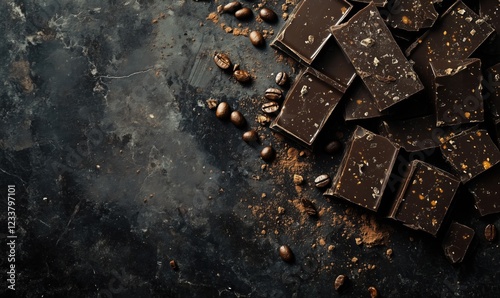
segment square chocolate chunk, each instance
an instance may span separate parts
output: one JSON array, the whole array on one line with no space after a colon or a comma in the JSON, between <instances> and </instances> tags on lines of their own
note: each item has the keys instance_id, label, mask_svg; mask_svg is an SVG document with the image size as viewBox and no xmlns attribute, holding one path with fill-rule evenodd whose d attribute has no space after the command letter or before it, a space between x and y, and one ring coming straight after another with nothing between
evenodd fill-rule
<instances>
[{"instance_id":1,"label":"square chocolate chunk","mask_svg":"<svg viewBox=\"0 0 500 298\"><path fill-rule=\"evenodd\" d=\"M307 147L311 146L341 98L344 93L331 86L337 84L320 73L312 69L308 68L298 76L288 92L280 113L271 124L270 128L283 133Z\"/></svg>"},{"instance_id":2,"label":"square chocolate chunk","mask_svg":"<svg viewBox=\"0 0 500 298\"><path fill-rule=\"evenodd\" d=\"M453 168L463 183L465 183L500 162L500 151L493 142L486 130L481 129L479 130L465 131L449 139L441 145L441 151L446 160Z\"/></svg>"},{"instance_id":3,"label":"square chocolate chunk","mask_svg":"<svg viewBox=\"0 0 500 298\"><path fill-rule=\"evenodd\" d=\"M441 226L457 190L461 182L450 174L436 167L424 162L415 160L410 163L408 171L401 185L394 203L390 212L389 217L400 221L405 225L413 229L424 231L435 236L438 232Z\"/></svg>"},{"instance_id":4,"label":"square chocolate chunk","mask_svg":"<svg viewBox=\"0 0 500 298\"><path fill-rule=\"evenodd\" d=\"M309 65L311 64L331 35L328 28L341 22L352 8L351 4L343 0L323 0L320 5L317 1L307 0L303 0L296 8L290 16L286 23L277 35L271 46L280 49L298 61L302 61Z\"/></svg>"},{"instance_id":5,"label":"square chocolate chunk","mask_svg":"<svg viewBox=\"0 0 500 298\"><path fill-rule=\"evenodd\" d=\"M452 222L443 241L442 245L445 255L450 262L454 264L457 263L462 262L469 248L475 234L474 230L471 228L456 222Z\"/></svg>"},{"instance_id":6,"label":"square chocolate chunk","mask_svg":"<svg viewBox=\"0 0 500 298\"><path fill-rule=\"evenodd\" d=\"M483 216L496 213L500 213L500 165L496 165L496 166L480 175L471 181L467 185L475 200L475 204L481 216Z\"/></svg>"},{"instance_id":7,"label":"square chocolate chunk","mask_svg":"<svg viewBox=\"0 0 500 298\"><path fill-rule=\"evenodd\" d=\"M386 138L371 132L363 128L358 126L354 132L351 140L345 151L342 162L330 188L323 194L326 196L332 196L339 197L370 210L377 211L383 194L399 151L399 147Z\"/></svg>"},{"instance_id":8,"label":"square chocolate chunk","mask_svg":"<svg viewBox=\"0 0 500 298\"><path fill-rule=\"evenodd\" d=\"M481 61L475 57L474 59L454 60L434 60L430 63L434 78L434 87L436 119L436 125L441 126L480 122L484 121L484 108L481 87L482 76L481 71Z\"/></svg>"},{"instance_id":9,"label":"square chocolate chunk","mask_svg":"<svg viewBox=\"0 0 500 298\"><path fill-rule=\"evenodd\" d=\"M400 49L379 13L375 5L371 3L357 13L346 23L332 27L331 30L333 35L374 98L377 108L382 111L422 90L423 86L410 64Z\"/></svg>"}]
</instances>

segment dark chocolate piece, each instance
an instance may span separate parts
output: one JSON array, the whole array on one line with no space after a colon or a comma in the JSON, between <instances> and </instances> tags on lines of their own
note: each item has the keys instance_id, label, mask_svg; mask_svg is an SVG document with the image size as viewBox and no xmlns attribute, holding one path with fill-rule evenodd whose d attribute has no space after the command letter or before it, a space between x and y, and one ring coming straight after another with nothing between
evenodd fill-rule
<instances>
[{"instance_id":1,"label":"dark chocolate piece","mask_svg":"<svg viewBox=\"0 0 500 298\"><path fill-rule=\"evenodd\" d=\"M474 59L454 60L433 60L430 64L434 78L434 94L436 117L436 126L443 126L456 125L467 123L484 122L484 108L481 87L482 76L481 71L481 61L475 57Z\"/></svg>"},{"instance_id":2,"label":"dark chocolate piece","mask_svg":"<svg viewBox=\"0 0 500 298\"><path fill-rule=\"evenodd\" d=\"M284 26L277 35L271 46L275 47L285 52L298 61L302 61L310 65L331 36L328 28L341 22L352 8L351 4L343 0L329 0L321 1L321 5L317 1L303 0L296 8L289 18Z\"/></svg>"},{"instance_id":3,"label":"dark chocolate piece","mask_svg":"<svg viewBox=\"0 0 500 298\"><path fill-rule=\"evenodd\" d=\"M449 139L441 145L441 151L446 160L453 168L463 183L465 183L500 162L500 151L492 141L487 131L482 129L474 130L465 131Z\"/></svg>"},{"instance_id":4,"label":"dark chocolate piece","mask_svg":"<svg viewBox=\"0 0 500 298\"><path fill-rule=\"evenodd\" d=\"M480 6L479 13L480 11L480 16L494 27L497 33L497 37L498 37L500 29L500 2L497 0L482 0L480 1L479 2Z\"/></svg>"},{"instance_id":5,"label":"dark chocolate piece","mask_svg":"<svg viewBox=\"0 0 500 298\"><path fill-rule=\"evenodd\" d=\"M350 1L364 3L369 3L373 2L376 6L381 7L387 6L388 2L393 2L395 1L383 0L352 0Z\"/></svg>"},{"instance_id":6,"label":"dark chocolate piece","mask_svg":"<svg viewBox=\"0 0 500 298\"><path fill-rule=\"evenodd\" d=\"M316 70L342 85L346 88L351 85L354 80L356 76L356 72L354 68L350 62L345 56L339 46L336 42L334 38L330 38L325 45L321 50L319 54L314 61L311 66Z\"/></svg>"},{"instance_id":7,"label":"dark chocolate piece","mask_svg":"<svg viewBox=\"0 0 500 298\"><path fill-rule=\"evenodd\" d=\"M332 33L340 46L355 68L357 73L362 79L375 100L377 107L381 111L407 98L424 88L412 67L400 49L379 13L375 5L371 3L354 15L347 23L331 27Z\"/></svg>"},{"instance_id":8,"label":"dark chocolate piece","mask_svg":"<svg viewBox=\"0 0 500 298\"><path fill-rule=\"evenodd\" d=\"M485 93L484 97L486 106L488 107L489 113L493 121L493 129L496 134L496 141L499 146L500 144L500 63L490 67L487 71L487 75L486 80L483 85L484 90L485 88Z\"/></svg>"},{"instance_id":9,"label":"dark chocolate piece","mask_svg":"<svg viewBox=\"0 0 500 298\"><path fill-rule=\"evenodd\" d=\"M436 127L435 115L433 115L404 120L386 120L381 123L380 128L380 134L388 138L402 147L408 152L415 152L433 148L436 148L449 137L454 135L455 128L447 126L443 127Z\"/></svg>"},{"instance_id":10,"label":"dark chocolate piece","mask_svg":"<svg viewBox=\"0 0 500 298\"><path fill-rule=\"evenodd\" d=\"M357 79L350 87L346 95L347 99L345 106L344 114L344 118L346 121L355 120L374 118L379 117L385 114L385 112L380 112L377 107L374 99L369 91L364 84L361 79Z\"/></svg>"},{"instance_id":11,"label":"dark chocolate piece","mask_svg":"<svg viewBox=\"0 0 500 298\"><path fill-rule=\"evenodd\" d=\"M445 255L450 262L454 264L457 263L462 262L469 248L475 234L474 230L471 228L456 222L452 222L443 241L442 245Z\"/></svg>"},{"instance_id":12,"label":"dark chocolate piece","mask_svg":"<svg viewBox=\"0 0 500 298\"><path fill-rule=\"evenodd\" d=\"M471 181L467 185L475 200L475 204L481 216L484 216L489 214L500 213L500 165L498 165L493 167L489 170L480 175Z\"/></svg>"},{"instance_id":13,"label":"dark chocolate piece","mask_svg":"<svg viewBox=\"0 0 500 298\"><path fill-rule=\"evenodd\" d=\"M435 236L438 232L442 224L460 183L460 181L450 174L434 166L419 160L415 160L410 163L408 171L398 191L396 198L390 212L389 217L400 221L405 225L413 229L424 231Z\"/></svg>"},{"instance_id":14,"label":"dark chocolate piece","mask_svg":"<svg viewBox=\"0 0 500 298\"><path fill-rule=\"evenodd\" d=\"M418 31L423 28L430 28L438 18L438 14L434 7L432 1L426 0L406 0L404 1L392 1L392 4L388 5L388 9L381 11L382 16L387 18L385 19L391 27L409 31ZM383 15L387 13L387 16Z\"/></svg>"},{"instance_id":15,"label":"dark chocolate piece","mask_svg":"<svg viewBox=\"0 0 500 298\"><path fill-rule=\"evenodd\" d=\"M342 198L348 201L374 211L378 210L381 200L383 194L399 151L399 147L384 137L373 133L363 128L358 126L354 132L351 140L344 154L342 162L330 188L323 194L326 196L333 196Z\"/></svg>"},{"instance_id":16,"label":"dark chocolate piece","mask_svg":"<svg viewBox=\"0 0 500 298\"><path fill-rule=\"evenodd\" d=\"M289 91L279 114L271 124L270 128L274 130L286 133L288 136L300 142L307 147L311 146L324 125L342 97L344 92L332 87L339 84L330 80L320 73L307 67L296 79L293 85Z\"/></svg>"}]
</instances>

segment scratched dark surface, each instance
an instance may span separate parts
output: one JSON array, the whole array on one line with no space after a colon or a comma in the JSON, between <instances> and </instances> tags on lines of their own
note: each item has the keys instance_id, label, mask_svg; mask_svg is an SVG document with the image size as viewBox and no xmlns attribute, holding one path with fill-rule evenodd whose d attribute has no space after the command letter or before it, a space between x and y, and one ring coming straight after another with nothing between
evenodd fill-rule
<instances>
[{"instance_id":1,"label":"scratched dark surface","mask_svg":"<svg viewBox=\"0 0 500 298\"><path fill-rule=\"evenodd\" d=\"M269 47L270 39L264 49L255 49L246 37L227 34L220 27L220 22L235 27L240 22L227 15L220 16L219 25L205 19L218 5L212 1L98 0L59 1L7 0L0 3L0 165L2 244L0 293L8 294L6 278L7 263L6 228L7 185L16 185L16 295L23 297L337 297L332 284L338 274L346 274L351 282L341 297L368 297L367 287L376 286L382 297L498 297L500 293L500 242L488 243L481 234L486 224L493 223L500 228L500 216L480 218L465 190L460 193L451 217L474 228L477 236L464 263L452 265L445 259L438 239L412 231L390 220L378 218L381 223L391 228L387 245L370 248L356 245L353 238L341 237L343 226L326 224L318 227L313 219L286 230L253 216L247 205L266 205L262 192L286 208L288 218L298 220L300 215L287 199L297 195L291 182L277 185L273 175L261 169L259 152L263 145L271 144L280 152L293 144L271 133L267 126L259 130L264 139L260 144L249 145L241 141L241 131L229 123L217 120L204 101L210 97L227 101L246 116L250 128L260 126L255 120L264 89L274 86L272 75L283 69L296 77L297 65L277 61L277 53ZM252 84L243 86L217 68L212 59L213 51L224 51L256 76ZM304 161L312 166L302 173L309 180L324 172L333 174L340 161L340 155L330 156L317 148ZM364 211L339 201L323 199L320 191L311 186L304 188L302 195L313 199L318 207L328 207L342 215L347 208ZM352 131L353 124L343 124L340 113L328 122L318 141L321 146L337 131ZM278 246L287 243L295 253L296 261L290 265L278 259ZM271 25L251 20L242 27L278 30L283 24L281 17L278 23ZM336 246L332 253L325 253L325 247L311 248L320 236ZM376 266L373 270L358 271L360 265L349 263L353 256ZM281 1L269 1L268 5L281 14ZM180 269L173 271L168 264L174 258ZM385 256L388 247L395 252L390 259ZM241 1L247 6L256 5L258 1ZM489 60L499 59L489 51ZM370 128L377 123L363 122Z\"/></svg>"}]
</instances>

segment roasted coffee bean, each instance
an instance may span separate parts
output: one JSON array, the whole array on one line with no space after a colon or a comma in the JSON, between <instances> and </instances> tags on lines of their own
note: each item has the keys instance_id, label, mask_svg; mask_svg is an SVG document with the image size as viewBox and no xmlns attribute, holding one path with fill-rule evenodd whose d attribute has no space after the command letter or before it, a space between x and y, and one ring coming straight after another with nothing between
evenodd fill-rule
<instances>
[{"instance_id":1,"label":"roasted coffee bean","mask_svg":"<svg viewBox=\"0 0 500 298\"><path fill-rule=\"evenodd\" d=\"M265 146L261 151L260 155L263 160L267 162L269 162L273 160L275 156L275 150L270 146Z\"/></svg>"},{"instance_id":2,"label":"roasted coffee bean","mask_svg":"<svg viewBox=\"0 0 500 298\"><path fill-rule=\"evenodd\" d=\"M315 186L318 188L322 188L327 186L329 185L331 181L330 177L326 174L323 174L315 178L314 183L315 181Z\"/></svg>"},{"instance_id":3,"label":"roasted coffee bean","mask_svg":"<svg viewBox=\"0 0 500 298\"><path fill-rule=\"evenodd\" d=\"M334 286L335 290L340 291L345 283L347 278L346 277L345 275L340 275L335 279Z\"/></svg>"},{"instance_id":4,"label":"roasted coffee bean","mask_svg":"<svg viewBox=\"0 0 500 298\"><path fill-rule=\"evenodd\" d=\"M251 80L251 76L250 75L247 71L238 69L239 70L237 70L233 72L233 76L234 76L236 80L242 83L245 83L250 81Z\"/></svg>"},{"instance_id":5,"label":"roasted coffee bean","mask_svg":"<svg viewBox=\"0 0 500 298\"><path fill-rule=\"evenodd\" d=\"M301 202L305 212L310 216L317 216L317 210L313 202L307 199L303 198L302 197Z\"/></svg>"},{"instance_id":6,"label":"roasted coffee bean","mask_svg":"<svg viewBox=\"0 0 500 298\"><path fill-rule=\"evenodd\" d=\"M242 5L241 3L237 1L233 1L223 6L223 10L221 10L225 13L234 13L238 10L241 9Z\"/></svg>"},{"instance_id":7,"label":"roasted coffee bean","mask_svg":"<svg viewBox=\"0 0 500 298\"><path fill-rule=\"evenodd\" d=\"M243 133L242 138L245 142L254 142L258 140L258 135L256 131L254 130L250 130Z\"/></svg>"},{"instance_id":8,"label":"roasted coffee bean","mask_svg":"<svg viewBox=\"0 0 500 298\"><path fill-rule=\"evenodd\" d=\"M294 255L292 251L288 245L281 245L279 249L279 254L282 260L289 263L293 262L294 258Z\"/></svg>"},{"instance_id":9,"label":"roasted coffee bean","mask_svg":"<svg viewBox=\"0 0 500 298\"><path fill-rule=\"evenodd\" d=\"M237 111L233 111L230 115L230 119L233 124L237 127L241 128L241 127L245 126L246 122L245 118L244 117L241 112Z\"/></svg>"},{"instance_id":10,"label":"roasted coffee bean","mask_svg":"<svg viewBox=\"0 0 500 298\"><path fill-rule=\"evenodd\" d=\"M249 38L252 44L256 47L260 47L264 46L265 42L265 40L262 34L258 31L251 31L249 35Z\"/></svg>"},{"instance_id":11,"label":"roasted coffee bean","mask_svg":"<svg viewBox=\"0 0 500 298\"><path fill-rule=\"evenodd\" d=\"M244 7L238 10L234 13L235 17L240 20L246 20L252 17L253 15L253 13L251 9L246 7Z\"/></svg>"},{"instance_id":12,"label":"roasted coffee bean","mask_svg":"<svg viewBox=\"0 0 500 298\"><path fill-rule=\"evenodd\" d=\"M178 266L175 260L171 260L169 263L172 269L174 270L178 270Z\"/></svg>"},{"instance_id":13,"label":"roasted coffee bean","mask_svg":"<svg viewBox=\"0 0 500 298\"><path fill-rule=\"evenodd\" d=\"M228 119L230 115L231 109L228 103L226 102L220 102L217 107L216 112L216 117L220 119Z\"/></svg>"},{"instance_id":14,"label":"roasted coffee bean","mask_svg":"<svg viewBox=\"0 0 500 298\"><path fill-rule=\"evenodd\" d=\"M214 60L217 66L222 69L225 70L229 69L231 67L231 63L230 59L228 55L223 53L218 53L216 52L214 56Z\"/></svg>"},{"instance_id":15,"label":"roasted coffee bean","mask_svg":"<svg viewBox=\"0 0 500 298\"><path fill-rule=\"evenodd\" d=\"M485 235L486 240L490 241L490 242L495 240L497 232L495 225L491 224L488 224L485 228L484 233L484 237Z\"/></svg>"},{"instance_id":16,"label":"roasted coffee bean","mask_svg":"<svg viewBox=\"0 0 500 298\"><path fill-rule=\"evenodd\" d=\"M278 19L278 18L275 12L272 10L268 8L263 8L259 11L259 15L261 19L269 23L273 23L277 21Z\"/></svg>"},{"instance_id":17,"label":"roasted coffee bean","mask_svg":"<svg viewBox=\"0 0 500 298\"><path fill-rule=\"evenodd\" d=\"M288 82L288 74L285 72L279 72L276 76L275 80L277 85L282 86L286 85Z\"/></svg>"},{"instance_id":18,"label":"roasted coffee bean","mask_svg":"<svg viewBox=\"0 0 500 298\"><path fill-rule=\"evenodd\" d=\"M272 101L277 101L282 99L283 94L282 90L275 88L268 88L265 92L265 98Z\"/></svg>"},{"instance_id":19,"label":"roasted coffee bean","mask_svg":"<svg viewBox=\"0 0 500 298\"><path fill-rule=\"evenodd\" d=\"M379 294L378 296L378 291L375 287L371 286L368 289L369 295L370 293L370 298L378 298Z\"/></svg>"},{"instance_id":20,"label":"roasted coffee bean","mask_svg":"<svg viewBox=\"0 0 500 298\"><path fill-rule=\"evenodd\" d=\"M340 152L342 148L342 144L339 141L335 140L333 141L332 141L325 146L325 150L328 154L332 154L332 155Z\"/></svg>"},{"instance_id":21,"label":"roasted coffee bean","mask_svg":"<svg viewBox=\"0 0 500 298\"><path fill-rule=\"evenodd\" d=\"M272 102L267 102L262 105L262 108L261 108L264 113L271 114L276 113L279 109L279 105L277 102L271 101Z\"/></svg>"}]
</instances>

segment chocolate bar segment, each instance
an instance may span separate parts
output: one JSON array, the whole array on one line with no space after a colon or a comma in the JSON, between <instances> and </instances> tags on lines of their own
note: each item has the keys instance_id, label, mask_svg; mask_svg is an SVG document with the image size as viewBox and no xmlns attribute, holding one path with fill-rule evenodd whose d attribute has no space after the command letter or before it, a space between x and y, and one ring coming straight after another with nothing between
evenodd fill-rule
<instances>
[{"instance_id":1,"label":"chocolate bar segment","mask_svg":"<svg viewBox=\"0 0 500 298\"><path fill-rule=\"evenodd\" d=\"M332 26L331 31L341 48L349 59L375 100L377 107L381 111L407 98L424 88L411 65L401 51L374 4L371 3L354 15L347 23L336 26Z\"/></svg>"},{"instance_id":2,"label":"chocolate bar segment","mask_svg":"<svg viewBox=\"0 0 500 298\"><path fill-rule=\"evenodd\" d=\"M430 64L434 78L434 93L436 117L436 126L454 125L467 123L484 122L484 109L483 100L481 92L482 89L481 84L482 79L481 68L481 61L475 57L474 59L454 60L433 60Z\"/></svg>"},{"instance_id":3,"label":"chocolate bar segment","mask_svg":"<svg viewBox=\"0 0 500 298\"><path fill-rule=\"evenodd\" d=\"M344 110L344 119L347 121L374 118L382 116L386 113L384 112L380 112L377 107L374 99L371 94L362 81L358 78L348 90L346 94L347 99Z\"/></svg>"},{"instance_id":4,"label":"chocolate bar segment","mask_svg":"<svg viewBox=\"0 0 500 298\"><path fill-rule=\"evenodd\" d=\"M419 160L415 160L410 163L408 171L401 185L394 203L390 212L389 217L400 221L405 225L413 229L424 231L435 236L438 232L442 224L460 183L460 181L450 174L434 166Z\"/></svg>"},{"instance_id":5,"label":"chocolate bar segment","mask_svg":"<svg viewBox=\"0 0 500 298\"><path fill-rule=\"evenodd\" d=\"M366 3L370 3L373 2L376 6L381 7L387 6L388 2L393 2L395 1L381 0L351 0L354 2Z\"/></svg>"},{"instance_id":6,"label":"chocolate bar segment","mask_svg":"<svg viewBox=\"0 0 500 298\"><path fill-rule=\"evenodd\" d=\"M330 188L323 194L326 196L332 196L339 197L370 210L377 211L383 194L399 151L399 147L386 138L371 132L363 128L358 126L354 132L351 140L344 154L342 162Z\"/></svg>"},{"instance_id":7,"label":"chocolate bar segment","mask_svg":"<svg viewBox=\"0 0 500 298\"><path fill-rule=\"evenodd\" d=\"M500 213L500 165L497 165L477 177L471 181L467 185L475 200L475 205L479 212L481 216L483 216L491 214Z\"/></svg>"},{"instance_id":8,"label":"chocolate bar segment","mask_svg":"<svg viewBox=\"0 0 500 298\"><path fill-rule=\"evenodd\" d=\"M440 146L442 153L446 160L453 168L463 183L465 183L500 162L500 151L492 141L487 131L482 129L474 130L465 131L449 139Z\"/></svg>"},{"instance_id":9,"label":"chocolate bar segment","mask_svg":"<svg viewBox=\"0 0 500 298\"><path fill-rule=\"evenodd\" d=\"M462 262L465 257L468 250L475 234L474 230L471 228L456 222L452 222L443 241L442 245L445 255L450 262L454 264L457 263Z\"/></svg>"},{"instance_id":10,"label":"chocolate bar segment","mask_svg":"<svg viewBox=\"0 0 500 298\"><path fill-rule=\"evenodd\" d=\"M426 0L406 0L404 1L391 1L387 6L387 10L382 10L381 13L391 27L409 31L418 31L423 28L430 28L438 18L438 14L434 7L432 1Z\"/></svg>"},{"instance_id":11,"label":"chocolate bar segment","mask_svg":"<svg viewBox=\"0 0 500 298\"><path fill-rule=\"evenodd\" d=\"M275 39L270 45L285 52L298 61L302 61L309 65L311 64L331 35L328 28L341 22L352 8L351 4L343 0L327 0L321 1L321 4L316 1L308 0L303 0L296 8L289 18L284 26Z\"/></svg>"},{"instance_id":12,"label":"chocolate bar segment","mask_svg":"<svg viewBox=\"0 0 500 298\"><path fill-rule=\"evenodd\" d=\"M313 69L307 67L296 79L289 91L279 114L270 125L271 129L284 133L307 147L311 147L314 141L336 106L340 100L344 92L332 87L337 84Z\"/></svg>"}]
</instances>

